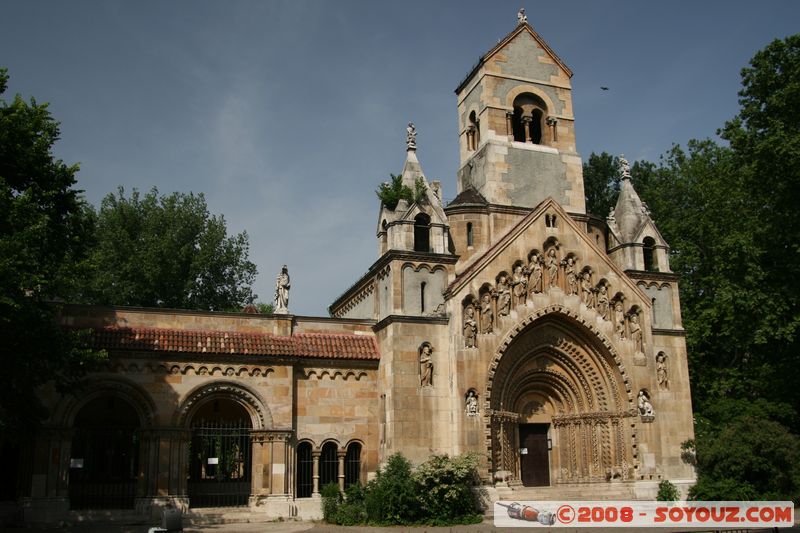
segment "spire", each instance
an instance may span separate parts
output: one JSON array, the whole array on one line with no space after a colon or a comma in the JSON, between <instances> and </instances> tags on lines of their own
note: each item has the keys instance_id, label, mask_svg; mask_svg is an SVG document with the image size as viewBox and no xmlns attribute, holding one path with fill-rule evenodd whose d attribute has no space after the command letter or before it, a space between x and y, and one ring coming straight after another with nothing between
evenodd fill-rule
<instances>
[{"instance_id":1,"label":"spire","mask_svg":"<svg viewBox=\"0 0 800 533\"><path fill-rule=\"evenodd\" d=\"M629 165L623 154L619 156L619 168L621 176L620 190L616 206L608 218L615 222L619 235L623 242L632 242L644 223L649 217L649 211L635 190L632 182Z\"/></svg>"}]
</instances>

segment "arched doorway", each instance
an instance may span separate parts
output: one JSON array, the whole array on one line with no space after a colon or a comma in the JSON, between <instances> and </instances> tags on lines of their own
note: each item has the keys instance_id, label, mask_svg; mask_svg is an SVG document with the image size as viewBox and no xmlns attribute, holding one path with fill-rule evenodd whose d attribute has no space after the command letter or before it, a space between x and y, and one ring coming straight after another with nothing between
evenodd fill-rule
<instances>
[{"instance_id":1,"label":"arched doorway","mask_svg":"<svg viewBox=\"0 0 800 533\"><path fill-rule=\"evenodd\" d=\"M488 444L495 477L511 478L527 486L546 486L561 483L591 482L634 478L633 438L631 425L624 420L635 415L623 375L609 346L587 327L561 313L553 312L530 320L496 355L486 393L491 405L487 415L491 430Z\"/></svg>"},{"instance_id":2,"label":"arched doorway","mask_svg":"<svg viewBox=\"0 0 800 533\"><path fill-rule=\"evenodd\" d=\"M250 415L244 407L233 399L215 397L209 399L198 407L190 419L191 437L188 462L189 468L188 488L189 502L191 508L204 507L247 506L251 490L252 462L251 435L252 425Z\"/></svg>"},{"instance_id":3,"label":"arched doorway","mask_svg":"<svg viewBox=\"0 0 800 533\"><path fill-rule=\"evenodd\" d=\"M133 509L139 468L139 453L141 421L137 412L131 404L121 398L111 395L104 395L89 401L78 411L73 424L74 429L70 459L69 490L70 505L72 509Z\"/></svg>"}]
</instances>

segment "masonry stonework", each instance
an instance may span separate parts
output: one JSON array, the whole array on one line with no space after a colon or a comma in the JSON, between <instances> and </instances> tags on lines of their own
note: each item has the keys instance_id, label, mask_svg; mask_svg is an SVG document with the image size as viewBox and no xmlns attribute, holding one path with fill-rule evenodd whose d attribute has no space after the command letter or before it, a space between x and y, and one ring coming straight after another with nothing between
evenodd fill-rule
<instances>
[{"instance_id":1,"label":"masonry stonework","mask_svg":"<svg viewBox=\"0 0 800 533\"><path fill-rule=\"evenodd\" d=\"M188 508L237 504L272 517L319 517L322 486L366 483L392 453L401 453L418 465L434 453L477 453L481 458L481 477L493 498L653 498L659 480L668 479L685 489L694 481L694 470L681 460L681 444L693 437L689 381L677 276L670 271L668 248L624 171L618 206L606 219L585 212L581 159L576 150L569 69L525 21L490 50L456 90L461 164L457 172L457 197L445 205L439 182L428 183L416 154L416 143L409 143L401 180L411 188L421 181L425 192L418 201L379 206L378 260L329 307L330 317L66 306L62 318L63 327L92 329L95 345L110 354L106 368L89 376L84 387L66 395L43 389L52 414L33 445L34 466L25 510L29 519L51 521L80 510L108 507L155 514L165 504ZM116 499L101 497L112 489L120 493ZM643 394L654 412L641 408Z\"/></svg>"}]
</instances>

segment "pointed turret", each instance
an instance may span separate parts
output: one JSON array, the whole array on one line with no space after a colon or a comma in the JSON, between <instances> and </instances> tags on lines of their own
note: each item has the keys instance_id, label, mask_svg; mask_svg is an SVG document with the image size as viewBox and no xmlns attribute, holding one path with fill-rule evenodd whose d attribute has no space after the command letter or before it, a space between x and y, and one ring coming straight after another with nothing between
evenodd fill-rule
<instances>
[{"instance_id":1,"label":"pointed turret","mask_svg":"<svg viewBox=\"0 0 800 533\"><path fill-rule=\"evenodd\" d=\"M401 185L411 191L411 198L401 198L394 206L381 203L377 232L379 243L379 255L391 250L442 253L448 253L449 235L449 226L446 215L443 209L441 185L439 181L428 182L422 169L416 154L416 130L412 122L408 124L407 131L407 154L400 177Z\"/></svg>"},{"instance_id":2,"label":"pointed turret","mask_svg":"<svg viewBox=\"0 0 800 533\"><path fill-rule=\"evenodd\" d=\"M669 272L668 253L668 246L652 220L648 207L641 199L636 191L632 181L628 162L622 154L619 159L621 179L619 196L615 208L610 212L607 220L609 229L609 253L621 268L628 270Z\"/></svg>"}]
</instances>

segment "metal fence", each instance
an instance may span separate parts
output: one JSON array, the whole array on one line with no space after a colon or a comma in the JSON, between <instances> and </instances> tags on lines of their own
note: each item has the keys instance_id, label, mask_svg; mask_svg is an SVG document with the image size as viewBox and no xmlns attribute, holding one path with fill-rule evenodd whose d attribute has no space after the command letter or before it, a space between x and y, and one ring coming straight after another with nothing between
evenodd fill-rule
<instances>
[{"instance_id":1,"label":"metal fence","mask_svg":"<svg viewBox=\"0 0 800 533\"><path fill-rule=\"evenodd\" d=\"M189 467L188 493L191 507L217 507L246 506L251 492L251 427L245 421L201 421L192 428L192 437L189 449Z\"/></svg>"}]
</instances>

